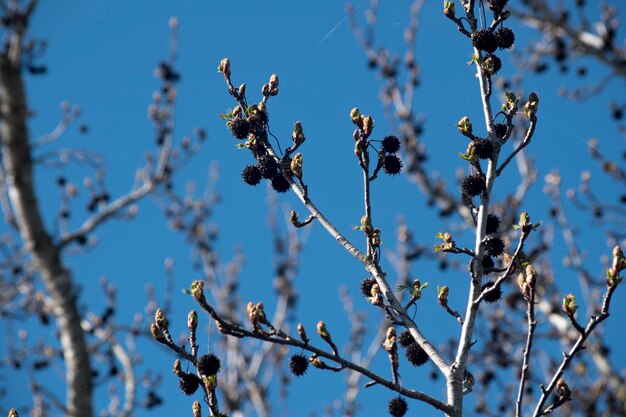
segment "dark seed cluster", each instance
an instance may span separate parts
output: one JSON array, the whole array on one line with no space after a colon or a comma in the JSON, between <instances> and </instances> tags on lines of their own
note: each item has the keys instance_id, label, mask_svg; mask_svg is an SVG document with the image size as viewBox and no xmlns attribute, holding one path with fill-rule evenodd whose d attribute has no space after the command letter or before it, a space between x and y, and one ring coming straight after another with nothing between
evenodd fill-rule
<instances>
[{"instance_id":1,"label":"dark seed cluster","mask_svg":"<svg viewBox=\"0 0 626 417\"><path fill-rule=\"evenodd\" d=\"M489 235L497 233L499 229L500 225L500 219L497 215L493 214L488 214L486 225L486 233Z\"/></svg>"},{"instance_id":2,"label":"dark seed cluster","mask_svg":"<svg viewBox=\"0 0 626 417\"><path fill-rule=\"evenodd\" d=\"M483 176L479 174L476 174L465 177L462 183L462 192L463 194L471 197L479 195L484 191L486 187L485 180Z\"/></svg>"},{"instance_id":3,"label":"dark seed cluster","mask_svg":"<svg viewBox=\"0 0 626 417\"><path fill-rule=\"evenodd\" d=\"M490 159L493 154L493 146L490 141L486 139L481 139L479 138L474 141L474 148L479 159Z\"/></svg>"},{"instance_id":4,"label":"dark seed cluster","mask_svg":"<svg viewBox=\"0 0 626 417\"><path fill-rule=\"evenodd\" d=\"M484 242L485 251L489 256L498 257L502 255L504 251L505 246L503 240L497 237L488 237Z\"/></svg>"},{"instance_id":5,"label":"dark seed cluster","mask_svg":"<svg viewBox=\"0 0 626 417\"><path fill-rule=\"evenodd\" d=\"M484 66L488 71L491 75L498 73L499 71L502 67L502 62L500 58L493 54L489 54L485 59L484 62Z\"/></svg>"},{"instance_id":6,"label":"dark seed cluster","mask_svg":"<svg viewBox=\"0 0 626 417\"><path fill-rule=\"evenodd\" d=\"M499 138L503 138L505 135L507 131L507 126L506 124L498 123L499 124L495 124L494 127L495 132L498 137Z\"/></svg>"},{"instance_id":7,"label":"dark seed cluster","mask_svg":"<svg viewBox=\"0 0 626 417\"><path fill-rule=\"evenodd\" d=\"M306 357L302 354L294 354L290 359L289 366L291 371L294 375L299 377L306 373L308 366L308 361Z\"/></svg>"},{"instance_id":8,"label":"dark seed cluster","mask_svg":"<svg viewBox=\"0 0 626 417\"><path fill-rule=\"evenodd\" d=\"M400 148L400 141L395 135L388 135L382 140L381 147L381 154L378 158L382 158L382 167L384 172L389 175L395 175L399 174L403 166L401 159L396 155Z\"/></svg>"},{"instance_id":9,"label":"dark seed cluster","mask_svg":"<svg viewBox=\"0 0 626 417\"><path fill-rule=\"evenodd\" d=\"M384 155L383 171L387 174L391 175L395 175L399 174L403 166L402 162L398 156L392 154Z\"/></svg>"},{"instance_id":10,"label":"dark seed cluster","mask_svg":"<svg viewBox=\"0 0 626 417\"><path fill-rule=\"evenodd\" d=\"M502 291L500 285L496 286L493 281L486 281L481 287L481 293L487 289L491 289L485 294L484 301L490 303L496 303L501 300L502 296Z\"/></svg>"},{"instance_id":11,"label":"dark seed cluster","mask_svg":"<svg viewBox=\"0 0 626 417\"><path fill-rule=\"evenodd\" d=\"M421 366L428 362L429 358L428 354L415 342L406 348L405 355L407 360L414 366Z\"/></svg>"},{"instance_id":12,"label":"dark seed cluster","mask_svg":"<svg viewBox=\"0 0 626 417\"><path fill-rule=\"evenodd\" d=\"M382 149L387 153L394 154L398 152L400 148L400 141L397 137L393 135L389 135L384 138L382 142Z\"/></svg>"},{"instance_id":13,"label":"dark seed cluster","mask_svg":"<svg viewBox=\"0 0 626 417\"><path fill-rule=\"evenodd\" d=\"M407 328L406 330L402 331L398 339L398 343L403 347L406 348L411 345L416 343L414 339Z\"/></svg>"},{"instance_id":14,"label":"dark seed cluster","mask_svg":"<svg viewBox=\"0 0 626 417\"><path fill-rule=\"evenodd\" d=\"M282 174L277 174L272 178L271 183L274 190L280 193L283 193L289 190L290 186L289 182L285 178Z\"/></svg>"},{"instance_id":15,"label":"dark seed cluster","mask_svg":"<svg viewBox=\"0 0 626 417\"><path fill-rule=\"evenodd\" d=\"M506 27L502 27L495 31L495 35L497 42L497 44L500 49L508 49L512 47L514 43L515 39L514 33L510 28Z\"/></svg>"},{"instance_id":16,"label":"dark seed cluster","mask_svg":"<svg viewBox=\"0 0 626 417\"><path fill-rule=\"evenodd\" d=\"M279 169L279 165L273 157L269 155L264 155L258 158L258 167L260 171L263 178L269 179L273 179L277 174Z\"/></svg>"},{"instance_id":17,"label":"dark seed cluster","mask_svg":"<svg viewBox=\"0 0 626 417\"><path fill-rule=\"evenodd\" d=\"M255 165L247 165L244 169L241 175L245 183L254 186L260 183L262 176L260 169Z\"/></svg>"},{"instance_id":18,"label":"dark seed cluster","mask_svg":"<svg viewBox=\"0 0 626 417\"><path fill-rule=\"evenodd\" d=\"M486 29L480 29L472 34L472 45L479 50L484 51L488 53L492 53L496 51L498 44L496 37L490 30Z\"/></svg>"},{"instance_id":19,"label":"dark seed cluster","mask_svg":"<svg viewBox=\"0 0 626 417\"><path fill-rule=\"evenodd\" d=\"M362 295L367 298L367 297L371 297L371 290L376 281L373 277L369 277L369 278L364 279L361 283L360 287Z\"/></svg>"},{"instance_id":20,"label":"dark seed cluster","mask_svg":"<svg viewBox=\"0 0 626 417\"><path fill-rule=\"evenodd\" d=\"M197 367L200 374L208 376L216 375L220 368L220 362L219 358L212 354L207 354L209 355L204 355L199 358Z\"/></svg>"},{"instance_id":21,"label":"dark seed cluster","mask_svg":"<svg viewBox=\"0 0 626 417\"><path fill-rule=\"evenodd\" d=\"M387 408L389 413L392 417L403 417L406 413L408 409L408 406L405 400L401 397L395 397L389 401Z\"/></svg>"},{"instance_id":22,"label":"dark seed cluster","mask_svg":"<svg viewBox=\"0 0 626 417\"><path fill-rule=\"evenodd\" d=\"M185 373L179 380L179 386L183 393L189 396L190 395L194 394L197 390L199 386L200 382L200 378L193 374L189 373Z\"/></svg>"},{"instance_id":23,"label":"dark seed cluster","mask_svg":"<svg viewBox=\"0 0 626 417\"><path fill-rule=\"evenodd\" d=\"M234 137L238 139L245 139L250 132L250 125L247 119L237 117L227 123L227 125Z\"/></svg>"}]
</instances>

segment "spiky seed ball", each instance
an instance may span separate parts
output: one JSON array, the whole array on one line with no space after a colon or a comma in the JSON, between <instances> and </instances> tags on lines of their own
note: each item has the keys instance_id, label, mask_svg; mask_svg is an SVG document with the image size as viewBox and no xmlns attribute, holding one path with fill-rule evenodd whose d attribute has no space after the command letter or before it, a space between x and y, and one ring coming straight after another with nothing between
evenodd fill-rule
<instances>
[{"instance_id":1,"label":"spiky seed ball","mask_svg":"<svg viewBox=\"0 0 626 417\"><path fill-rule=\"evenodd\" d=\"M408 406L406 402L403 398L398 396L399 397L392 398L389 402L387 407L389 414L393 417L403 417L406 413L408 409Z\"/></svg>"},{"instance_id":2,"label":"spiky seed ball","mask_svg":"<svg viewBox=\"0 0 626 417\"><path fill-rule=\"evenodd\" d=\"M497 138L503 138L505 135L507 131L507 125L505 124L499 123L494 125L495 134L499 137Z\"/></svg>"},{"instance_id":3,"label":"spiky seed ball","mask_svg":"<svg viewBox=\"0 0 626 417\"><path fill-rule=\"evenodd\" d=\"M278 174L272 178L272 186L274 190L280 193L283 193L289 190L290 186L289 182L285 179L283 175L279 173L280 174Z\"/></svg>"},{"instance_id":4,"label":"spiky seed ball","mask_svg":"<svg viewBox=\"0 0 626 417\"><path fill-rule=\"evenodd\" d=\"M308 361L307 357L302 354L294 354L290 359L289 366L292 373L297 377L301 376L306 373L308 366Z\"/></svg>"},{"instance_id":5,"label":"spiky seed ball","mask_svg":"<svg viewBox=\"0 0 626 417\"><path fill-rule=\"evenodd\" d=\"M375 278L371 277L364 279L361 283L360 288L363 296L367 298L372 296L371 295L371 290L373 286L376 282Z\"/></svg>"},{"instance_id":6,"label":"spiky seed ball","mask_svg":"<svg viewBox=\"0 0 626 417\"><path fill-rule=\"evenodd\" d=\"M474 141L474 148L479 159L490 159L493 154L493 147L492 143L488 140L479 138Z\"/></svg>"},{"instance_id":7,"label":"spiky seed ball","mask_svg":"<svg viewBox=\"0 0 626 417\"><path fill-rule=\"evenodd\" d=\"M484 255L482 264L483 268L484 271L492 268L495 266L494 262L492 258L488 256L485 256ZM486 275L492 272L489 271L483 273Z\"/></svg>"},{"instance_id":8,"label":"spiky seed ball","mask_svg":"<svg viewBox=\"0 0 626 417\"><path fill-rule=\"evenodd\" d=\"M416 343L407 346L406 348L405 355L407 360L414 366L420 366L428 362L429 358L428 354Z\"/></svg>"},{"instance_id":9,"label":"spiky seed ball","mask_svg":"<svg viewBox=\"0 0 626 417\"><path fill-rule=\"evenodd\" d=\"M398 339L398 343L403 347L406 348L414 344L416 344L415 340L410 333L408 329L404 329L406 330L402 331Z\"/></svg>"},{"instance_id":10,"label":"spiky seed ball","mask_svg":"<svg viewBox=\"0 0 626 417\"><path fill-rule=\"evenodd\" d=\"M255 165L247 165L244 169L241 175L245 183L254 186L260 183L262 175L260 169Z\"/></svg>"},{"instance_id":11,"label":"spiky seed ball","mask_svg":"<svg viewBox=\"0 0 626 417\"><path fill-rule=\"evenodd\" d=\"M464 178L461 189L463 194L471 197L476 196L480 194L484 191L486 186L484 177L478 173L474 175L468 176Z\"/></svg>"},{"instance_id":12,"label":"spiky seed ball","mask_svg":"<svg viewBox=\"0 0 626 417\"><path fill-rule=\"evenodd\" d=\"M389 155L385 155L385 159L384 161L383 168L384 172L390 175L396 175L400 172L403 165L401 160L397 156L392 154L387 154Z\"/></svg>"},{"instance_id":13,"label":"spiky seed ball","mask_svg":"<svg viewBox=\"0 0 626 417\"><path fill-rule=\"evenodd\" d=\"M238 139L245 139L248 135L250 131L250 126L249 122L245 119L239 117L232 120L230 120L227 124L231 131L232 135Z\"/></svg>"},{"instance_id":14,"label":"spiky seed ball","mask_svg":"<svg viewBox=\"0 0 626 417\"><path fill-rule=\"evenodd\" d=\"M502 299L502 292L500 284L496 287L494 281L486 281L481 287L481 293L490 287L490 290L485 294L484 301L491 303L496 303Z\"/></svg>"},{"instance_id":15,"label":"spiky seed ball","mask_svg":"<svg viewBox=\"0 0 626 417\"><path fill-rule=\"evenodd\" d=\"M486 29L480 29L472 34L472 38L471 36L473 46L482 51L489 53L493 53L498 47L498 43L496 37L490 30Z\"/></svg>"},{"instance_id":16,"label":"spiky seed ball","mask_svg":"<svg viewBox=\"0 0 626 417\"><path fill-rule=\"evenodd\" d=\"M198 361L197 367L200 374L207 376L216 375L220 368L220 359L212 354L208 354L200 357Z\"/></svg>"},{"instance_id":17,"label":"spiky seed ball","mask_svg":"<svg viewBox=\"0 0 626 417\"><path fill-rule=\"evenodd\" d=\"M514 33L510 28L506 27L502 27L495 31L495 35L497 42L497 44L500 49L508 49L512 47L514 43L515 39Z\"/></svg>"},{"instance_id":18,"label":"spiky seed ball","mask_svg":"<svg viewBox=\"0 0 626 417\"><path fill-rule=\"evenodd\" d=\"M488 73L489 72L491 75L498 73L501 68L502 68L502 62L500 58L493 54L489 54L484 60L485 68L489 69Z\"/></svg>"},{"instance_id":19,"label":"spiky seed ball","mask_svg":"<svg viewBox=\"0 0 626 417\"><path fill-rule=\"evenodd\" d=\"M195 393L199 387L200 379L196 375L189 373L185 373L182 378L180 378L179 382L179 386L183 393L189 396Z\"/></svg>"},{"instance_id":20,"label":"spiky seed ball","mask_svg":"<svg viewBox=\"0 0 626 417\"><path fill-rule=\"evenodd\" d=\"M504 244L503 240L497 237L488 237L484 244L485 251L489 256L498 257L502 255L504 251Z\"/></svg>"},{"instance_id":21,"label":"spiky seed ball","mask_svg":"<svg viewBox=\"0 0 626 417\"><path fill-rule=\"evenodd\" d=\"M497 215L493 214L488 214L486 225L486 233L490 235L490 234L494 234L497 233L500 226L500 219Z\"/></svg>"},{"instance_id":22,"label":"spiky seed ball","mask_svg":"<svg viewBox=\"0 0 626 417\"><path fill-rule=\"evenodd\" d=\"M393 154L399 151L400 147L400 141L397 137L393 135L389 135L384 138L382 142L382 147L384 151L390 154Z\"/></svg>"},{"instance_id":23,"label":"spiky seed ball","mask_svg":"<svg viewBox=\"0 0 626 417\"><path fill-rule=\"evenodd\" d=\"M263 178L270 179L274 178L278 174L279 165L273 157L269 155L264 155L258 158L258 167L260 171Z\"/></svg>"}]
</instances>

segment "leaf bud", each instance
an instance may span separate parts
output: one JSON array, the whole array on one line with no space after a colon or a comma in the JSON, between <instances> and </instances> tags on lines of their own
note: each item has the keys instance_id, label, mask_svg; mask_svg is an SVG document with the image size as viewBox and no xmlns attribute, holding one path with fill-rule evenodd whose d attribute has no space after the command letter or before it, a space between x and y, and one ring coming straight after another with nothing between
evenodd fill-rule
<instances>
[{"instance_id":1,"label":"leaf bud","mask_svg":"<svg viewBox=\"0 0 626 417\"><path fill-rule=\"evenodd\" d=\"M174 363L173 370L173 372L175 375L180 377L183 372L182 369L181 361L178 359L176 359Z\"/></svg>"},{"instance_id":2,"label":"leaf bud","mask_svg":"<svg viewBox=\"0 0 626 417\"><path fill-rule=\"evenodd\" d=\"M226 78L230 78L231 72L230 66L230 62L228 58L223 58L225 59L222 59L218 67L218 72L222 73Z\"/></svg>"},{"instance_id":3,"label":"leaf bud","mask_svg":"<svg viewBox=\"0 0 626 417\"><path fill-rule=\"evenodd\" d=\"M191 310L188 315L188 320L187 322L188 328L191 332L195 332L197 328L198 322L198 316L196 311L195 310Z\"/></svg>"},{"instance_id":4,"label":"leaf bud","mask_svg":"<svg viewBox=\"0 0 626 417\"><path fill-rule=\"evenodd\" d=\"M196 280L192 282L191 291L192 294L195 299L200 302L206 302L206 299L204 295L203 289L204 283L200 280Z\"/></svg>"},{"instance_id":5,"label":"leaf bud","mask_svg":"<svg viewBox=\"0 0 626 417\"><path fill-rule=\"evenodd\" d=\"M576 300L574 295L570 293L564 297L562 305L562 311L569 317L573 317L578 307L575 303Z\"/></svg>"},{"instance_id":6,"label":"leaf bud","mask_svg":"<svg viewBox=\"0 0 626 417\"><path fill-rule=\"evenodd\" d=\"M473 131L473 128L470 120L469 117L465 116L457 123L458 130L465 135L471 135Z\"/></svg>"},{"instance_id":7,"label":"leaf bud","mask_svg":"<svg viewBox=\"0 0 626 417\"><path fill-rule=\"evenodd\" d=\"M308 344L309 340L306 331L304 327L300 322L297 327L297 331L300 338L305 344Z\"/></svg>"},{"instance_id":8,"label":"leaf bud","mask_svg":"<svg viewBox=\"0 0 626 417\"><path fill-rule=\"evenodd\" d=\"M155 313L155 318L154 318L156 325L160 331L165 331L167 330L169 324L167 319L162 309L158 308Z\"/></svg>"},{"instance_id":9,"label":"leaf bud","mask_svg":"<svg viewBox=\"0 0 626 417\"><path fill-rule=\"evenodd\" d=\"M193 405L192 406L193 413L193 417L201 417L202 412L201 409L201 405L199 401L194 401Z\"/></svg>"}]
</instances>

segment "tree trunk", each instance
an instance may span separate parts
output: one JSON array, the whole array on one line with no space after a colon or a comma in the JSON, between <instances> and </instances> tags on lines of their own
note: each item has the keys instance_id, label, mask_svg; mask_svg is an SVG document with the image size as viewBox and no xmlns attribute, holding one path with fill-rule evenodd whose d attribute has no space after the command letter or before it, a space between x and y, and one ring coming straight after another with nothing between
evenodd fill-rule
<instances>
[{"instance_id":1,"label":"tree trunk","mask_svg":"<svg viewBox=\"0 0 626 417\"><path fill-rule=\"evenodd\" d=\"M59 331L62 351L66 368L66 412L69 417L92 417L92 381L91 370L85 337L76 303L76 294L70 273L61 262L59 250L46 230L40 213L34 188L32 160L26 122L28 112L24 87L19 60L19 54L8 53L0 56L0 143L2 159L2 168L5 172L6 187L17 226L25 248L29 251L42 278L46 290L52 301L53 312Z\"/></svg>"}]
</instances>

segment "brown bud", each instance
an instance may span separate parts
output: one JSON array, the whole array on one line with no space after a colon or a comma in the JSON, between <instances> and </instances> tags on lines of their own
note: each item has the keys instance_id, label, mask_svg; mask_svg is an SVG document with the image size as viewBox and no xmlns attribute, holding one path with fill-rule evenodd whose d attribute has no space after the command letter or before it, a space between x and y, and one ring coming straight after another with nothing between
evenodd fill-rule
<instances>
[{"instance_id":1,"label":"brown bud","mask_svg":"<svg viewBox=\"0 0 626 417\"><path fill-rule=\"evenodd\" d=\"M191 291L193 296L197 301L206 302L206 301L203 290L204 283L200 280L197 280L192 282Z\"/></svg>"},{"instance_id":2,"label":"brown bud","mask_svg":"<svg viewBox=\"0 0 626 417\"><path fill-rule=\"evenodd\" d=\"M304 327L300 322L297 327L297 331L300 338L305 344L308 344L309 340L309 339Z\"/></svg>"},{"instance_id":3,"label":"brown bud","mask_svg":"<svg viewBox=\"0 0 626 417\"><path fill-rule=\"evenodd\" d=\"M191 310L188 315L188 319L187 324L188 324L188 328L191 332L195 332L197 328L198 322L198 316L196 311L195 310Z\"/></svg>"},{"instance_id":4,"label":"brown bud","mask_svg":"<svg viewBox=\"0 0 626 417\"><path fill-rule=\"evenodd\" d=\"M568 385L567 384L563 379L564 378L560 378L557 382L556 388L556 392L559 397L563 399L569 399L571 396L571 392Z\"/></svg>"},{"instance_id":5,"label":"brown bud","mask_svg":"<svg viewBox=\"0 0 626 417\"><path fill-rule=\"evenodd\" d=\"M158 327L155 323L151 323L150 329L151 331L152 337L153 337L155 341L162 343L166 342L166 339L163 333Z\"/></svg>"},{"instance_id":6,"label":"brown bud","mask_svg":"<svg viewBox=\"0 0 626 417\"><path fill-rule=\"evenodd\" d=\"M18 417L18 413L16 409L13 408L9 410L8 417Z\"/></svg>"},{"instance_id":7,"label":"brown bud","mask_svg":"<svg viewBox=\"0 0 626 417\"><path fill-rule=\"evenodd\" d=\"M229 78L231 74L230 63L229 59L227 58L223 58L225 59L222 59L219 66L218 67L218 72L222 73L225 77Z\"/></svg>"},{"instance_id":8,"label":"brown bud","mask_svg":"<svg viewBox=\"0 0 626 417\"><path fill-rule=\"evenodd\" d=\"M194 401L193 405L192 406L193 413L193 417L201 417L202 412L201 407L201 405L199 401Z\"/></svg>"},{"instance_id":9,"label":"brown bud","mask_svg":"<svg viewBox=\"0 0 626 417\"><path fill-rule=\"evenodd\" d=\"M155 323L158 328L162 331L166 331L168 328L169 323L162 309L158 308L155 313Z\"/></svg>"},{"instance_id":10,"label":"brown bud","mask_svg":"<svg viewBox=\"0 0 626 417\"><path fill-rule=\"evenodd\" d=\"M320 337L328 343L331 343L332 341L330 333L328 332L325 324L323 321L319 321L317 325L317 332Z\"/></svg>"},{"instance_id":11,"label":"brown bud","mask_svg":"<svg viewBox=\"0 0 626 417\"><path fill-rule=\"evenodd\" d=\"M562 305L562 310L567 316L572 317L573 317L576 311L578 306L575 303L575 297L574 295L570 293L564 297Z\"/></svg>"},{"instance_id":12,"label":"brown bud","mask_svg":"<svg viewBox=\"0 0 626 417\"><path fill-rule=\"evenodd\" d=\"M175 375L180 377L183 372L181 363L179 359L176 359L174 363L173 370L173 372Z\"/></svg>"}]
</instances>

